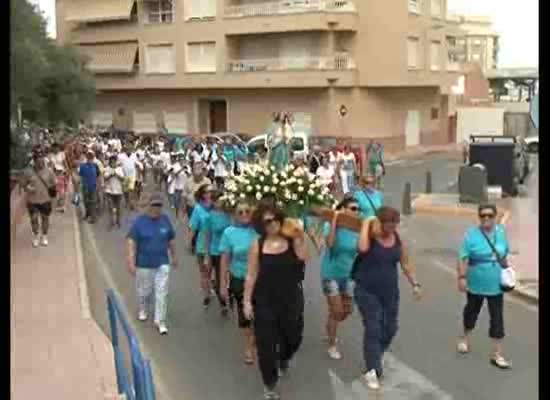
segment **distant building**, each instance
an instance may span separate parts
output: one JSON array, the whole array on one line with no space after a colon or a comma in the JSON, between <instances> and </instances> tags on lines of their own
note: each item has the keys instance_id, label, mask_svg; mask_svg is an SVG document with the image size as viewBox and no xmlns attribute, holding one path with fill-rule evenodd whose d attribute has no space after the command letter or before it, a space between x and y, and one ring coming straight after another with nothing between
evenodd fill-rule
<instances>
[{"instance_id":1,"label":"distant building","mask_svg":"<svg viewBox=\"0 0 550 400\"><path fill-rule=\"evenodd\" d=\"M461 30L465 32L465 37L460 39L458 44L464 46L466 51L465 55L466 61L479 63L483 72L497 68L499 47L499 33L494 30L492 24L490 17L480 16L471 16L449 15L448 19L458 24Z\"/></svg>"}]
</instances>

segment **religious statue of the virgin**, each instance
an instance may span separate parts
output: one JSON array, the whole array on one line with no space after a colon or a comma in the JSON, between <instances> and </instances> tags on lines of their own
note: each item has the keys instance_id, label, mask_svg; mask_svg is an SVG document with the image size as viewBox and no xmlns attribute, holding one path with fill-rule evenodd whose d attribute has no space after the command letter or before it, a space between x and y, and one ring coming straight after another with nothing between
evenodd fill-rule
<instances>
[{"instance_id":1,"label":"religious statue of the virgin","mask_svg":"<svg viewBox=\"0 0 550 400\"><path fill-rule=\"evenodd\" d=\"M292 127L292 118L290 113L284 113L278 112L273 115L274 119L271 127L267 135L267 142L269 163L279 170L283 169L289 162L289 142L293 134Z\"/></svg>"}]
</instances>

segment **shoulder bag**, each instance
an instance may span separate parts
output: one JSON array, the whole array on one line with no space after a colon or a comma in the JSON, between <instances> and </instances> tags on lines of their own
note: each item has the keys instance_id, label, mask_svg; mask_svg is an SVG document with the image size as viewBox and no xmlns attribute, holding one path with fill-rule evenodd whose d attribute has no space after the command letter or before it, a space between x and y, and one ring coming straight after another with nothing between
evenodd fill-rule
<instances>
[{"instance_id":1,"label":"shoulder bag","mask_svg":"<svg viewBox=\"0 0 550 400\"><path fill-rule=\"evenodd\" d=\"M496 257L497 261L502 268L500 281L501 289L505 292L511 291L515 288L516 282L516 273L514 269L508 264L506 257L501 257L498 253L494 245L484 231L481 228L480 230L482 234L489 245L494 256Z\"/></svg>"},{"instance_id":2,"label":"shoulder bag","mask_svg":"<svg viewBox=\"0 0 550 400\"><path fill-rule=\"evenodd\" d=\"M57 190L55 186L55 185L51 187L47 185L43 178L41 177L39 173L35 170L35 173L41 182L46 188L50 197L51 198L55 198L57 195Z\"/></svg>"}]
</instances>

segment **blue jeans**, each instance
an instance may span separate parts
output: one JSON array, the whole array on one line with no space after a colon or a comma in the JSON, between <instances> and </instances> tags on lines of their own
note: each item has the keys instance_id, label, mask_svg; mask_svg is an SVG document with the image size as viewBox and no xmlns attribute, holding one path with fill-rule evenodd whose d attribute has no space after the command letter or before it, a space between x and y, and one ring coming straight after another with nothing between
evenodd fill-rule
<instances>
[{"instance_id":1,"label":"blue jeans","mask_svg":"<svg viewBox=\"0 0 550 400\"><path fill-rule=\"evenodd\" d=\"M388 349L397 332L398 326L399 292L394 290L390 290L383 295L375 294L364 289L360 286L356 285L354 294L355 300L362 317L364 327L363 352L367 372L374 369L379 377L383 374L381 363L382 356Z\"/></svg>"}]
</instances>

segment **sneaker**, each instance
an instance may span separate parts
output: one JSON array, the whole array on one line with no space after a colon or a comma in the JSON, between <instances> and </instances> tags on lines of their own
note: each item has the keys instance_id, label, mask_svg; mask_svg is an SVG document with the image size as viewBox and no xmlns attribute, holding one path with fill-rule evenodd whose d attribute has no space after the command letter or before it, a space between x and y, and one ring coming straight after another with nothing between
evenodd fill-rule
<instances>
[{"instance_id":1,"label":"sneaker","mask_svg":"<svg viewBox=\"0 0 550 400\"><path fill-rule=\"evenodd\" d=\"M39 246L40 242L40 238L37 234L36 237L35 235L32 241L32 245L35 249L36 248Z\"/></svg>"},{"instance_id":2,"label":"sneaker","mask_svg":"<svg viewBox=\"0 0 550 400\"><path fill-rule=\"evenodd\" d=\"M491 358L491 364L495 366L500 369L507 369L511 368L511 366L509 362L501 355L497 354Z\"/></svg>"},{"instance_id":3,"label":"sneaker","mask_svg":"<svg viewBox=\"0 0 550 400\"><path fill-rule=\"evenodd\" d=\"M279 363L278 374L280 378L286 376L290 367L290 361L280 361Z\"/></svg>"},{"instance_id":4,"label":"sneaker","mask_svg":"<svg viewBox=\"0 0 550 400\"><path fill-rule=\"evenodd\" d=\"M328 354L331 359L336 360L340 360L342 357L342 355L338 349L336 345L328 348Z\"/></svg>"},{"instance_id":5,"label":"sneaker","mask_svg":"<svg viewBox=\"0 0 550 400\"><path fill-rule=\"evenodd\" d=\"M43 235L41 239L41 246L45 247L48 246L48 240L46 235Z\"/></svg>"},{"instance_id":6,"label":"sneaker","mask_svg":"<svg viewBox=\"0 0 550 400\"><path fill-rule=\"evenodd\" d=\"M166 335L168 332L167 326L166 326L165 322L161 322L157 324L157 328L158 328L160 334L162 335Z\"/></svg>"},{"instance_id":7,"label":"sneaker","mask_svg":"<svg viewBox=\"0 0 550 400\"><path fill-rule=\"evenodd\" d=\"M139 311L138 316L138 320L141 321L146 321L148 317L147 313L145 312L147 311Z\"/></svg>"},{"instance_id":8,"label":"sneaker","mask_svg":"<svg viewBox=\"0 0 550 400\"><path fill-rule=\"evenodd\" d=\"M208 308L210 304L211 300L210 297L205 297L207 298L204 298L203 302L203 306L204 308Z\"/></svg>"},{"instance_id":9,"label":"sneaker","mask_svg":"<svg viewBox=\"0 0 550 400\"><path fill-rule=\"evenodd\" d=\"M467 343L464 339L460 339L457 343L457 352L460 354L466 354L469 352L469 348Z\"/></svg>"},{"instance_id":10,"label":"sneaker","mask_svg":"<svg viewBox=\"0 0 550 400\"><path fill-rule=\"evenodd\" d=\"M366 382L368 388L372 390L378 390L380 389L380 385L378 379L377 372L373 369L364 374L364 378Z\"/></svg>"},{"instance_id":11,"label":"sneaker","mask_svg":"<svg viewBox=\"0 0 550 400\"><path fill-rule=\"evenodd\" d=\"M265 387L264 390L264 399L269 400L275 400L280 399L280 395L279 394L276 390L275 387L269 388L271 387Z\"/></svg>"}]
</instances>

